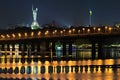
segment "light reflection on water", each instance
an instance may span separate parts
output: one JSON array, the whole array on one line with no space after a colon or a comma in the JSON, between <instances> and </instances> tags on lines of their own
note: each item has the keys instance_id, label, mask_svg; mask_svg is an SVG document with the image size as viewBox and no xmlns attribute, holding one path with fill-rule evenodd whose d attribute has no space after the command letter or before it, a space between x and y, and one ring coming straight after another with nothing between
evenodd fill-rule
<instances>
[{"instance_id":1,"label":"light reflection on water","mask_svg":"<svg viewBox=\"0 0 120 80\"><path fill-rule=\"evenodd\" d=\"M120 78L120 68L119 70L120 64L119 66L120 61L118 58L117 60L111 59L107 59L103 60L90 60L74 61L52 61L54 62L45 61L44 63L39 61L37 62L31 62L30 64L26 62L23 64L19 61L18 63L12 62L14 63L8 63L10 62L4 63L2 61L2 65L1 63L0 68L5 71L5 68L7 68L7 72L6 75L3 71L0 73L0 77L5 78L10 78L12 77L14 79L19 78L19 79L23 78L27 79L30 78L34 80L38 79L36 78L40 79L44 78L48 80L51 79L58 80L56 79L64 80L68 79L69 80L77 80L75 79L82 80L119 80ZM13 72L12 74L8 73L8 71L11 67L13 68ZM17 66L18 68L18 73L15 74L15 70ZM49 66L51 66L51 71L50 73ZM22 71L23 69L23 73L21 73Z\"/></svg>"}]
</instances>

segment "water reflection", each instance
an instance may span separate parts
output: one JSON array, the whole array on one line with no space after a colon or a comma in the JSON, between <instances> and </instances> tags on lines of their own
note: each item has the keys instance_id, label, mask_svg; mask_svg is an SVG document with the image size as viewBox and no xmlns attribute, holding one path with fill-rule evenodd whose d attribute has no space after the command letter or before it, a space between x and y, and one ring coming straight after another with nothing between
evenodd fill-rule
<instances>
[{"instance_id":1,"label":"water reflection","mask_svg":"<svg viewBox=\"0 0 120 80\"><path fill-rule=\"evenodd\" d=\"M27 66L26 72L28 73L26 74L31 74L31 66Z\"/></svg>"},{"instance_id":2,"label":"water reflection","mask_svg":"<svg viewBox=\"0 0 120 80\"><path fill-rule=\"evenodd\" d=\"M27 59L24 59L24 65L19 59L19 62L14 62L15 60L13 59L13 63L7 62L8 63L4 63L2 62L0 66L0 80L5 80L9 79L14 80L12 79L19 80L39 80L37 79L46 80L67 80L65 79L72 80L80 79L83 80L115 80L119 80L120 78L120 64L119 66L120 61L119 59L115 60L111 59L101 60L91 60L73 61L58 61L60 62L54 61L53 62L45 61L44 63L39 61L38 62L34 62L34 61L30 63L27 63Z\"/></svg>"}]
</instances>

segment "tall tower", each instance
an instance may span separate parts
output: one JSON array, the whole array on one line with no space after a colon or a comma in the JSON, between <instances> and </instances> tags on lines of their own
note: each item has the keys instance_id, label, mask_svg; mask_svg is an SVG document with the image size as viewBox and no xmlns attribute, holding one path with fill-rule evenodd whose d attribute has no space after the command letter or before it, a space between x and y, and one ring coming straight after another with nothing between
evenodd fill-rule
<instances>
[{"instance_id":1,"label":"tall tower","mask_svg":"<svg viewBox=\"0 0 120 80\"><path fill-rule=\"evenodd\" d=\"M90 8L89 13L89 26L92 26L92 10Z\"/></svg>"},{"instance_id":2,"label":"tall tower","mask_svg":"<svg viewBox=\"0 0 120 80\"><path fill-rule=\"evenodd\" d=\"M37 14L38 8L34 9L32 5L33 18L33 21L31 25L31 29L36 29L40 28L38 23L37 20Z\"/></svg>"}]
</instances>

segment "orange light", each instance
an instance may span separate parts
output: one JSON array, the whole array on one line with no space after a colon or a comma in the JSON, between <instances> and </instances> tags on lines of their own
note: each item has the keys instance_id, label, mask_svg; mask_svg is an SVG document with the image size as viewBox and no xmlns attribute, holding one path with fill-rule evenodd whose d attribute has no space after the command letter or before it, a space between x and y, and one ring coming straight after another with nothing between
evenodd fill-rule
<instances>
[{"instance_id":1,"label":"orange light","mask_svg":"<svg viewBox=\"0 0 120 80\"><path fill-rule=\"evenodd\" d=\"M90 30L90 29L88 29L87 31L89 34Z\"/></svg>"},{"instance_id":2,"label":"orange light","mask_svg":"<svg viewBox=\"0 0 120 80\"><path fill-rule=\"evenodd\" d=\"M75 30L76 29L72 29L73 33Z\"/></svg>"},{"instance_id":3,"label":"orange light","mask_svg":"<svg viewBox=\"0 0 120 80\"><path fill-rule=\"evenodd\" d=\"M7 34L6 36L9 38L10 38L10 35Z\"/></svg>"},{"instance_id":4,"label":"orange light","mask_svg":"<svg viewBox=\"0 0 120 80\"><path fill-rule=\"evenodd\" d=\"M69 34L71 34L71 30L69 30Z\"/></svg>"},{"instance_id":5,"label":"orange light","mask_svg":"<svg viewBox=\"0 0 120 80\"><path fill-rule=\"evenodd\" d=\"M113 30L111 29L113 28L109 27L109 31Z\"/></svg>"},{"instance_id":6,"label":"orange light","mask_svg":"<svg viewBox=\"0 0 120 80\"><path fill-rule=\"evenodd\" d=\"M46 36L49 32L48 29L45 33Z\"/></svg>"},{"instance_id":7,"label":"orange light","mask_svg":"<svg viewBox=\"0 0 120 80\"><path fill-rule=\"evenodd\" d=\"M27 37L27 33L26 32L24 33L25 37Z\"/></svg>"},{"instance_id":8,"label":"orange light","mask_svg":"<svg viewBox=\"0 0 120 80\"><path fill-rule=\"evenodd\" d=\"M5 38L5 36L3 35L0 36L3 38Z\"/></svg>"},{"instance_id":9,"label":"orange light","mask_svg":"<svg viewBox=\"0 0 120 80\"><path fill-rule=\"evenodd\" d=\"M78 30L78 33L80 33L80 30Z\"/></svg>"},{"instance_id":10,"label":"orange light","mask_svg":"<svg viewBox=\"0 0 120 80\"><path fill-rule=\"evenodd\" d=\"M31 36L35 35L34 34L34 32L31 32Z\"/></svg>"},{"instance_id":11,"label":"orange light","mask_svg":"<svg viewBox=\"0 0 120 80\"><path fill-rule=\"evenodd\" d=\"M105 26L105 30L106 29L109 27Z\"/></svg>"},{"instance_id":12,"label":"orange light","mask_svg":"<svg viewBox=\"0 0 120 80\"><path fill-rule=\"evenodd\" d=\"M99 33L101 30L99 27L98 29Z\"/></svg>"},{"instance_id":13,"label":"orange light","mask_svg":"<svg viewBox=\"0 0 120 80\"><path fill-rule=\"evenodd\" d=\"M63 31L65 32L67 30L64 29Z\"/></svg>"},{"instance_id":14,"label":"orange light","mask_svg":"<svg viewBox=\"0 0 120 80\"><path fill-rule=\"evenodd\" d=\"M55 34L57 31L58 30L55 30Z\"/></svg>"},{"instance_id":15,"label":"orange light","mask_svg":"<svg viewBox=\"0 0 120 80\"><path fill-rule=\"evenodd\" d=\"M52 32L54 36L55 33L56 32Z\"/></svg>"},{"instance_id":16,"label":"orange light","mask_svg":"<svg viewBox=\"0 0 120 80\"><path fill-rule=\"evenodd\" d=\"M92 28L95 30L96 28L97 27Z\"/></svg>"},{"instance_id":17,"label":"orange light","mask_svg":"<svg viewBox=\"0 0 120 80\"><path fill-rule=\"evenodd\" d=\"M15 38L15 34L14 33L12 34L13 38Z\"/></svg>"},{"instance_id":18,"label":"orange light","mask_svg":"<svg viewBox=\"0 0 120 80\"><path fill-rule=\"evenodd\" d=\"M85 31L85 28L82 28L83 31Z\"/></svg>"},{"instance_id":19,"label":"orange light","mask_svg":"<svg viewBox=\"0 0 120 80\"><path fill-rule=\"evenodd\" d=\"M60 31L61 35L63 32L64 31Z\"/></svg>"},{"instance_id":20,"label":"orange light","mask_svg":"<svg viewBox=\"0 0 120 80\"><path fill-rule=\"evenodd\" d=\"M18 33L18 36L21 37L21 33Z\"/></svg>"},{"instance_id":21,"label":"orange light","mask_svg":"<svg viewBox=\"0 0 120 80\"><path fill-rule=\"evenodd\" d=\"M38 33L38 36L42 35L41 34L40 30Z\"/></svg>"}]
</instances>

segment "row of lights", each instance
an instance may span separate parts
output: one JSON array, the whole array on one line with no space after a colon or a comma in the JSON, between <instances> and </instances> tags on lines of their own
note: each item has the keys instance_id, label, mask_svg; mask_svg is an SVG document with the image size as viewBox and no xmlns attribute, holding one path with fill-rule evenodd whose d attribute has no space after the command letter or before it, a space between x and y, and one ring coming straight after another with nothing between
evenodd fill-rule
<instances>
[{"instance_id":1,"label":"row of lights","mask_svg":"<svg viewBox=\"0 0 120 80\"><path fill-rule=\"evenodd\" d=\"M73 28L74 29L70 29L68 30L69 34L73 33L77 30ZM6 38L4 37L10 38L11 36L8 34L5 35L7 36L3 35L1 35L1 38ZM112 28L110 27L105 27L106 32L108 29L108 31L112 31ZM64 29L60 31L60 33L61 35L66 32L66 29ZM101 30L101 28L97 28L97 30L95 26L93 29L95 31L96 29L99 33ZM57 30L55 30L51 33L54 35L59 31ZM46 30L44 34L47 35L49 34L49 30ZM41 35L41 31L40 30L37 34L39 37ZM21 33L18 33L18 36L19 38L23 36L22 35ZM25 31L24 36L27 37L28 35L27 31L26 33ZM34 36L34 32L31 32L31 37L33 37ZM90 33L91 29L87 29L87 32ZM14 38L17 36L13 33L12 36ZM84 28L82 28L82 30L84 33L86 29ZM79 33L82 31L79 29L78 32Z\"/></svg>"},{"instance_id":2,"label":"row of lights","mask_svg":"<svg viewBox=\"0 0 120 80\"><path fill-rule=\"evenodd\" d=\"M112 27L105 27L105 31L112 31ZM96 30L99 32L101 31L101 28L100 27L96 29L97 28L95 27L93 28L94 32ZM74 32L73 33L77 30L75 29L69 29L68 32L70 33ZM64 29L60 31L60 34L62 34L66 32L66 30ZM59 31L55 30L52 32L53 35L57 33ZM46 35L50 32L48 31L49 30L45 31L45 35ZM86 29L84 28L82 28L82 30L84 33ZM91 30L92 29L87 29L88 34ZM79 29L78 32L79 33L82 31Z\"/></svg>"},{"instance_id":3,"label":"row of lights","mask_svg":"<svg viewBox=\"0 0 120 80\"><path fill-rule=\"evenodd\" d=\"M1 38L6 38L4 37L11 38L11 37L15 38L16 36L13 32L11 36L8 34L7 33L5 37L5 35L1 35ZM17 33L19 34L17 35L19 38L23 36L22 35L21 33ZM27 31L26 33L25 31L24 36L27 37L28 35ZM33 37L34 36L34 32L31 32L31 36ZM41 32L39 30L38 35L39 36L40 36Z\"/></svg>"}]
</instances>

